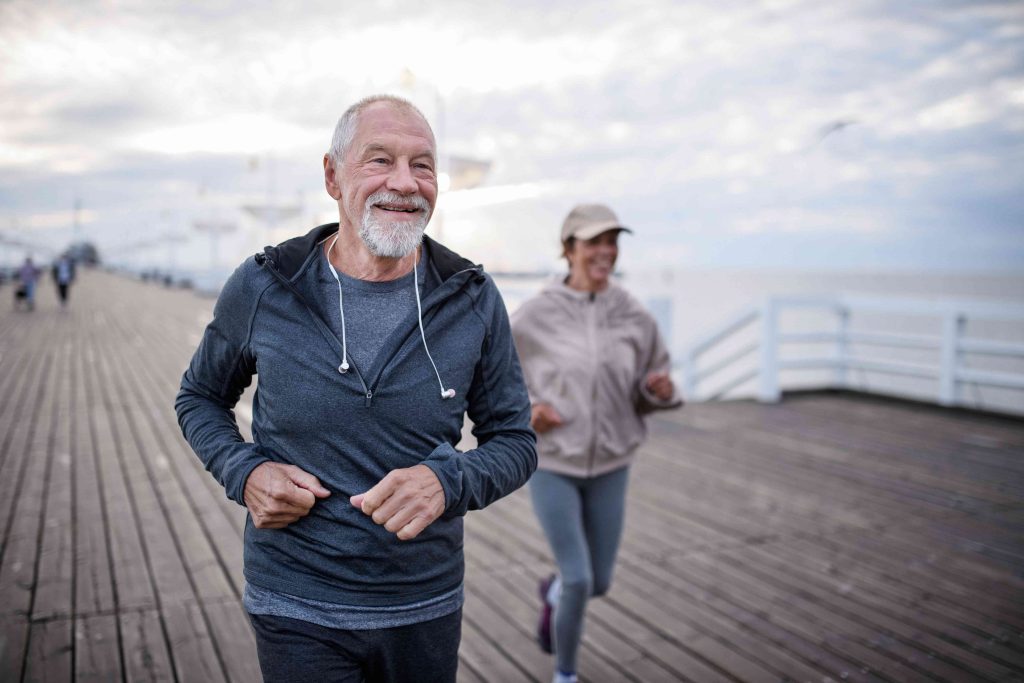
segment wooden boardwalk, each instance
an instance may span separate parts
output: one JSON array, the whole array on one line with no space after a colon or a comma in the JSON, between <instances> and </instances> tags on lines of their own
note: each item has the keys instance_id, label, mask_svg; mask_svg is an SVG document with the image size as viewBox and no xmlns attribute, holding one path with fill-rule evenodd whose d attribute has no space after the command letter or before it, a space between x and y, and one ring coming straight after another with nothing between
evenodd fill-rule
<instances>
[{"instance_id":1,"label":"wooden boardwalk","mask_svg":"<svg viewBox=\"0 0 1024 683\"><path fill-rule=\"evenodd\" d=\"M626 531L615 583L609 596L592 602L580 667L586 681L1003 681L1024 679L1024 423L849 394L805 394L769 407L748 402L697 405L651 421L651 436L633 473ZM212 300L96 272L83 272L67 311L59 311L49 282L43 282L34 314L10 310L11 286L0 288L0 534L0 681L258 681L252 636L239 602L243 509L229 502L183 441L171 408L178 381L212 309ZM533 644L537 581L549 572L551 560L523 490L467 520L467 591L460 673L461 681L548 681L553 661Z\"/></svg>"}]
</instances>

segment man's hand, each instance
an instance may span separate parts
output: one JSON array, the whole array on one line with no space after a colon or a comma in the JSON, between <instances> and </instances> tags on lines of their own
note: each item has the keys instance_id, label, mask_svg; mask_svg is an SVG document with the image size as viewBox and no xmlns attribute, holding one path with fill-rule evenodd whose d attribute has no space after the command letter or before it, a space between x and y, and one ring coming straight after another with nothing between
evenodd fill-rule
<instances>
[{"instance_id":1,"label":"man's hand","mask_svg":"<svg viewBox=\"0 0 1024 683\"><path fill-rule=\"evenodd\" d=\"M244 502L252 516L255 528L266 529L274 529L283 528L308 514L317 499L329 496L330 492L322 486L317 478L296 466L267 461L253 469L246 482L244 493Z\"/></svg>"},{"instance_id":2,"label":"man's hand","mask_svg":"<svg viewBox=\"0 0 1024 683\"><path fill-rule=\"evenodd\" d=\"M555 428L563 425L563 420L559 413L550 405L545 403L539 403L531 406L531 427L539 434L545 433Z\"/></svg>"},{"instance_id":3,"label":"man's hand","mask_svg":"<svg viewBox=\"0 0 1024 683\"><path fill-rule=\"evenodd\" d=\"M371 517L376 524L383 525L386 530L397 535L399 540L412 540L442 514L445 508L444 491L435 473L428 467L421 464L408 468L393 470L376 485L364 493L355 495L350 498L352 505Z\"/></svg>"},{"instance_id":4,"label":"man's hand","mask_svg":"<svg viewBox=\"0 0 1024 683\"><path fill-rule=\"evenodd\" d=\"M674 385L668 373L664 372L653 372L648 374L645 384L647 389L656 397L661 401L667 401L671 399L674 391Z\"/></svg>"}]
</instances>

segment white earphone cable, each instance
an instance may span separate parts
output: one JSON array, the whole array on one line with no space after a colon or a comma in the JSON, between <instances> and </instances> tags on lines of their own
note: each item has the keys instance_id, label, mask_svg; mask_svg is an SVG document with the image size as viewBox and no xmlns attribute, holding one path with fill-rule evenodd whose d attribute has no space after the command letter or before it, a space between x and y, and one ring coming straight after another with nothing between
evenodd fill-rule
<instances>
[{"instance_id":1,"label":"white earphone cable","mask_svg":"<svg viewBox=\"0 0 1024 683\"><path fill-rule=\"evenodd\" d=\"M343 354L342 361L338 368L339 373L344 374L349 370L347 351L346 329L343 302L343 292L339 276L332 263L330 257L334 246L340 234L339 232L332 240L327 253L327 263L330 270L338 285L339 299L339 307L341 323Z\"/></svg>"},{"instance_id":2,"label":"white earphone cable","mask_svg":"<svg viewBox=\"0 0 1024 683\"><path fill-rule=\"evenodd\" d=\"M430 353L427 343L423 326L422 313L418 281L418 257L417 260L417 265L414 265L414 284L416 299L419 329L424 348L430 362L435 372L441 391L441 395L442 399L449 399L455 396L455 390L451 388L446 389L443 385L438 369Z\"/></svg>"}]
</instances>

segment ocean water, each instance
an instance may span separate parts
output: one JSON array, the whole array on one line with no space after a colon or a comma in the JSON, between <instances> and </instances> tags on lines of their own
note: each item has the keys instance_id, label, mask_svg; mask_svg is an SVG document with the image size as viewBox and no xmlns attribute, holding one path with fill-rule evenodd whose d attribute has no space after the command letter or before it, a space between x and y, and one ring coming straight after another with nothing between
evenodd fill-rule
<instances>
[{"instance_id":1,"label":"ocean water","mask_svg":"<svg viewBox=\"0 0 1024 683\"><path fill-rule=\"evenodd\" d=\"M889 305L900 304L910 312L853 311L848 323L850 331L892 334L903 340L940 339L944 320L931 310L955 301L968 308L1006 307L1010 319L968 318L963 333L966 338L1024 345L1024 273L759 271L664 269L652 272L625 272L619 282L641 299L653 313L674 357L677 378L681 380L684 351L747 308L760 305L767 297L856 297ZM939 381L865 370L849 371L842 381L846 387L930 401L939 400ZM959 404L995 411L1024 414L1024 390L966 384L959 386ZM884 347L858 344L847 350L851 356L866 361L891 362L939 368L940 350ZM836 332L840 321L833 311L823 309L788 309L779 316L781 333ZM965 353L960 356L961 367L1024 376L1024 358ZM780 378L783 389L819 388L838 385L834 369L783 370ZM552 278L495 277L511 312ZM708 367L740 349L760 342L760 327L753 323L709 352L698 367ZM698 396L714 395L718 389L758 367L757 352L752 352L700 385ZM831 358L837 353L835 343L791 343L781 346L781 356L786 359ZM725 398L743 398L757 395L757 379L750 379L725 394Z\"/></svg>"}]
</instances>

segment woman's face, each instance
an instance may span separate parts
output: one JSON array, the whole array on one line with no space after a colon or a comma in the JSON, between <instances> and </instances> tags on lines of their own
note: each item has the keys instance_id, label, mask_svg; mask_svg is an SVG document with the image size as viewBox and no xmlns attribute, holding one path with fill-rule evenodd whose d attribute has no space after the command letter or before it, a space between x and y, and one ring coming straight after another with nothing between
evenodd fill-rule
<instances>
[{"instance_id":1,"label":"woman's face","mask_svg":"<svg viewBox=\"0 0 1024 683\"><path fill-rule=\"evenodd\" d=\"M603 291L608 285L609 279L613 272L618 253L618 243L619 230L613 229L602 233L588 240L575 239L566 253L570 268L568 284L572 288L584 291Z\"/></svg>"}]
</instances>

